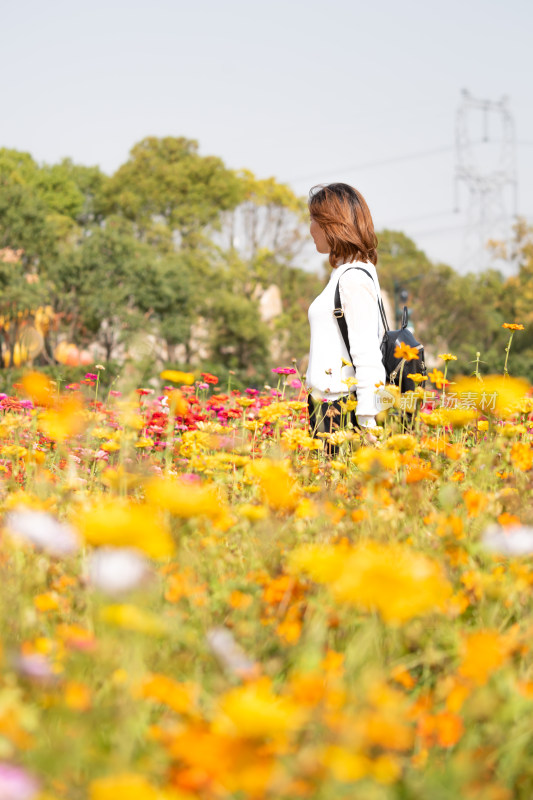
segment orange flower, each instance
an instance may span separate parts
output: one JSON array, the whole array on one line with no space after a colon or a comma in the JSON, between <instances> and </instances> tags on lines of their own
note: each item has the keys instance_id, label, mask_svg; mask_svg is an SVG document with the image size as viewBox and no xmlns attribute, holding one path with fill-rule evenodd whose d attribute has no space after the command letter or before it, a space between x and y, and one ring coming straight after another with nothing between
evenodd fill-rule
<instances>
[{"instance_id":1,"label":"orange flower","mask_svg":"<svg viewBox=\"0 0 533 800\"><path fill-rule=\"evenodd\" d=\"M232 608L237 609L245 609L249 607L252 603L253 599L250 594L247 594L237 590L236 590L231 593L229 600L229 603Z\"/></svg>"},{"instance_id":2,"label":"orange flower","mask_svg":"<svg viewBox=\"0 0 533 800\"><path fill-rule=\"evenodd\" d=\"M468 489L463 494L463 498L467 511L469 517L477 517L482 510L486 507L488 501L485 495L472 489Z\"/></svg>"},{"instance_id":3,"label":"orange flower","mask_svg":"<svg viewBox=\"0 0 533 800\"><path fill-rule=\"evenodd\" d=\"M391 676L393 680L401 685L406 689L410 689L417 683L414 679L408 671L408 670L401 666L396 666L392 671Z\"/></svg>"},{"instance_id":4,"label":"orange flower","mask_svg":"<svg viewBox=\"0 0 533 800\"><path fill-rule=\"evenodd\" d=\"M194 709L196 688L193 683L180 683L165 675L161 674L150 674L142 683L138 691L141 697L152 700L166 706L179 714L188 714Z\"/></svg>"},{"instance_id":5,"label":"orange flower","mask_svg":"<svg viewBox=\"0 0 533 800\"><path fill-rule=\"evenodd\" d=\"M89 710L91 706L91 694L89 688L83 683L76 681L69 681L66 685L64 691L64 699L67 707L74 711L81 712Z\"/></svg>"},{"instance_id":6,"label":"orange flower","mask_svg":"<svg viewBox=\"0 0 533 800\"><path fill-rule=\"evenodd\" d=\"M417 733L421 740L424 747L430 747L436 744L442 747L452 747L459 741L464 732L464 726L462 720L458 715L448 711L444 711L433 715L429 714L421 716L418 722Z\"/></svg>"},{"instance_id":7,"label":"orange flower","mask_svg":"<svg viewBox=\"0 0 533 800\"><path fill-rule=\"evenodd\" d=\"M501 328L508 329L514 331L519 331L524 330L524 325L520 324L512 323L503 323Z\"/></svg>"},{"instance_id":8,"label":"orange flower","mask_svg":"<svg viewBox=\"0 0 533 800\"><path fill-rule=\"evenodd\" d=\"M504 512L497 517L498 523L503 527L511 527L520 525L521 521L519 517L511 514L507 512Z\"/></svg>"},{"instance_id":9,"label":"orange flower","mask_svg":"<svg viewBox=\"0 0 533 800\"><path fill-rule=\"evenodd\" d=\"M447 711L443 711L435 715L435 728L437 744L443 747L453 747L460 739L464 732L464 726L461 718L456 714Z\"/></svg>"},{"instance_id":10,"label":"orange flower","mask_svg":"<svg viewBox=\"0 0 533 800\"><path fill-rule=\"evenodd\" d=\"M53 387L51 382L46 375L36 372L30 372L25 375L22 380L22 384L25 391L36 406L50 406L53 401Z\"/></svg>"},{"instance_id":11,"label":"orange flower","mask_svg":"<svg viewBox=\"0 0 533 800\"><path fill-rule=\"evenodd\" d=\"M422 460L419 462L409 466L405 477L406 484L416 483L425 480L438 480L438 474L431 468L431 464Z\"/></svg>"},{"instance_id":12,"label":"orange flower","mask_svg":"<svg viewBox=\"0 0 533 800\"><path fill-rule=\"evenodd\" d=\"M406 361L411 361L419 358L419 354L418 349L410 346L404 343L401 343L396 346L393 357L403 359Z\"/></svg>"},{"instance_id":13,"label":"orange flower","mask_svg":"<svg viewBox=\"0 0 533 800\"><path fill-rule=\"evenodd\" d=\"M458 671L460 675L471 680L475 684L479 686L486 684L490 675L504 664L508 657L510 649L508 640L497 631L488 629L467 634L463 643L463 659Z\"/></svg>"},{"instance_id":14,"label":"orange flower","mask_svg":"<svg viewBox=\"0 0 533 800\"><path fill-rule=\"evenodd\" d=\"M524 472L532 469L533 465L533 450L529 443L515 442L512 446L510 456L511 461L516 468Z\"/></svg>"},{"instance_id":15,"label":"orange flower","mask_svg":"<svg viewBox=\"0 0 533 800\"><path fill-rule=\"evenodd\" d=\"M449 384L448 380L444 378L444 374L438 369L434 368L432 372L428 374L428 378L439 390L444 386Z\"/></svg>"}]
</instances>

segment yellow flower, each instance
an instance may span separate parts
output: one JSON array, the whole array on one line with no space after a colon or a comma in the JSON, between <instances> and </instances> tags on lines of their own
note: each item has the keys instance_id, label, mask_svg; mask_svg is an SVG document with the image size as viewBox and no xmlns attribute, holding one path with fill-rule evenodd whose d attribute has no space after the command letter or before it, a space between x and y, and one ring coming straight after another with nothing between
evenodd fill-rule
<instances>
[{"instance_id":1,"label":"yellow flower","mask_svg":"<svg viewBox=\"0 0 533 800\"><path fill-rule=\"evenodd\" d=\"M527 429L525 425L518 424L514 424L506 423L503 427L500 432L503 437L508 438L514 438L518 436L523 435L527 433Z\"/></svg>"},{"instance_id":2,"label":"yellow flower","mask_svg":"<svg viewBox=\"0 0 533 800\"><path fill-rule=\"evenodd\" d=\"M72 396L70 397L62 398L58 403L55 408L49 408L41 414L38 419L38 425L40 429L44 434L48 438L61 443L81 432L85 425L82 402L76 397Z\"/></svg>"},{"instance_id":3,"label":"yellow flower","mask_svg":"<svg viewBox=\"0 0 533 800\"><path fill-rule=\"evenodd\" d=\"M385 443L386 449L395 450L399 452L403 452L417 449L418 443L415 437L410 434L397 434L390 437Z\"/></svg>"},{"instance_id":4,"label":"yellow flower","mask_svg":"<svg viewBox=\"0 0 533 800\"><path fill-rule=\"evenodd\" d=\"M121 547L136 547L154 559L164 558L174 553L174 543L168 527L160 517L156 508L126 500L103 500L77 516L76 525L87 542L95 546L106 545Z\"/></svg>"},{"instance_id":5,"label":"yellow flower","mask_svg":"<svg viewBox=\"0 0 533 800\"><path fill-rule=\"evenodd\" d=\"M139 449L148 448L152 447L154 444L154 440L148 437L140 437L135 444L135 447Z\"/></svg>"},{"instance_id":6,"label":"yellow flower","mask_svg":"<svg viewBox=\"0 0 533 800\"><path fill-rule=\"evenodd\" d=\"M371 773L371 762L368 757L358 753L349 748L335 745L331 745L326 748L321 757L321 764L329 770L335 779L337 781L345 783L358 781Z\"/></svg>"},{"instance_id":7,"label":"yellow flower","mask_svg":"<svg viewBox=\"0 0 533 800\"><path fill-rule=\"evenodd\" d=\"M189 518L197 516L206 516L212 519L219 517L225 506L222 499L214 486L191 483L177 479L154 478L145 485L145 496L153 505L166 510L176 516L183 518Z\"/></svg>"},{"instance_id":8,"label":"yellow flower","mask_svg":"<svg viewBox=\"0 0 533 800\"><path fill-rule=\"evenodd\" d=\"M450 425L454 428L461 428L476 420L478 416L477 410L473 408L445 408L443 409L439 409L438 413L440 417L441 423L439 424Z\"/></svg>"},{"instance_id":9,"label":"yellow flower","mask_svg":"<svg viewBox=\"0 0 533 800\"><path fill-rule=\"evenodd\" d=\"M282 432L282 442L287 446L289 450L295 450L299 447L312 450L322 449L323 445L322 440L311 437L308 432L301 428L290 428Z\"/></svg>"},{"instance_id":10,"label":"yellow flower","mask_svg":"<svg viewBox=\"0 0 533 800\"><path fill-rule=\"evenodd\" d=\"M250 521L256 521L265 519L268 515L268 510L264 505L242 504L236 508L237 513L241 516Z\"/></svg>"},{"instance_id":11,"label":"yellow flower","mask_svg":"<svg viewBox=\"0 0 533 800\"><path fill-rule=\"evenodd\" d=\"M349 548L339 545L309 548L305 546L294 551L290 561L291 571L298 571L303 568L313 580L330 585L338 601L378 610L385 621L402 622L413 617L443 609L452 592L451 586L443 573L439 563L406 547L368 542Z\"/></svg>"},{"instance_id":12,"label":"yellow flower","mask_svg":"<svg viewBox=\"0 0 533 800\"><path fill-rule=\"evenodd\" d=\"M89 791L89 800L162 800L163 796L157 789L150 784L144 776L132 773L117 774L119 775L110 776L92 781Z\"/></svg>"},{"instance_id":13,"label":"yellow flower","mask_svg":"<svg viewBox=\"0 0 533 800\"><path fill-rule=\"evenodd\" d=\"M245 468L245 474L257 482L266 501L274 510L285 512L293 511L297 507L300 498L297 484L291 475L285 462L277 462L264 458L248 464Z\"/></svg>"},{"instance_id":14,"label":"yellow flower","mask_svg":"<svg viewBox=\"0 0 533 800\"><path fill-rule=\"evenodd\" d=\"M358 384L358 382L355 377L350 377L346 379L341 381L344 384L350 389L352 387Z\"/></svg>"},{"instance_id":15,"label":"yellow flower","mask_svg":"<svg viewBox=\"0 0 533 800\"><path fill-rule=\"evenodd\" d=\"M109 624L128 630L145 634L158 636L167 633L167 627L159 616L130 604L112 604L104 607L100 613L100 618Z\"/></svg>"},{"instance_id":16,"label":"yellow flower","mask_svg":"<svg viewBox=\"0 0 533 800\"><path fill-rule=\"evenodd\" d=\"M283 417L289 416L291 412L291 409L287 402L283 401L278 402L274 402L260 409L259 416L260 421L264 423L269 422L274 422Z\"/></svg>"},{"instance_id":17,"label":"yellow flower","mask_svg":"<svg viewBox=\"0 0 533 800\"><path fill-rule=\"evenodd\" d=\"M31 399L35 405L44 406L50 406L53 401L53 385L46 375L36 372L30 372L25 375L22 380L23 387L26 393Z\"/></svg>"},{"instance_id":18,"label":"yellow flower","mask_svg":"<svg viewBox=\"0 0 533 800\"><path fill-rule=\"evenodd\" d=\"M416 383L421 383L427 380L427 376L420 373L411 373L407 374L407 379L410 379Z\"/></svg>"},{"instance_id":19,"label":"yellow flower","mask_svg":"<svg viewBox=\"0 0 533 800\"><path fill-rule=\"evenodd\" d=\"M449 353L442 353L444 354L439 354L438 357L446 362L447 361L453 360L457 360L456 356Z\"/></svg>"},{"instance_id":20,"label":"yellow flower","mask_svg":"<svg viewBox=\"0 0 533 800\"><path fill-rule=\"evenodd\" d=\"M491 415L505 419L516 413L520 404L530 389L529 383L523 378L504 377L499 375L486 375L481 382L476 378L464 377L458 378L454 390L460 400L468 400L468 406L476 408L485 415Z\"/></svg>"},{"instance_id":21,"label":"yellow flower","mask_svg":"<svg viewBox=\"0 0 533 800\"><path fill-rule=\"evenodd\" d=\"M229 691L221 699L219 705L219 713L214 723L215 727L224 730L234 731L241 736L253 738L270 737L288 733L302 728L306 721L307 715L306 711L289 699L278 696L273 692L270 679L265 677L241 687Z\"/></svg>"},{"instance_id":22,"label":"yellow flower","mask_svg":"<svg viewBox=\"0 0 533 800\"><path fill-rule=\"evenodd\" d=\"M295 518L300 519L313 519L317 517L319 513L319 510L316 504L311 499L304 497L299 503L294 512Z\"/></svg>"},{"instance_id":23,"label":"yellow flower","mask_svg":"<svg viewBox=\"0 0 533 800\"><path fill-rule=\"evenodd\" d=\"M195 378L193 373L186 372L175 370L165 370L160 374L160 378L165 381L169 381L173 383L185 385L193 385Z\"/></svg>"},{"instance_id":24,"label":"yellow flower","mask_svg":"<svg viewBox=\"0 0 533 800\"><path fill-rule=\"evenodd\" d=\"M358 467L362 471L367 473L374 472L378 472L382 470L394 472L399 464L399 459L398 454L390 450L378 450L374 447L366 446L358 449L351 459Z\"/></svg>"},{"instance_id":25,"label":"yellow flower","mask_svg":"<svg viewBox=\"0 0 533 800\"><path fill-rule=\"evenodd\" d=\"M36 609L41 612L55 611L59 608L59 604L57 596L54 592L46 592L38 595L34 597L33 601Z\"/></svg>"}]
</instances>

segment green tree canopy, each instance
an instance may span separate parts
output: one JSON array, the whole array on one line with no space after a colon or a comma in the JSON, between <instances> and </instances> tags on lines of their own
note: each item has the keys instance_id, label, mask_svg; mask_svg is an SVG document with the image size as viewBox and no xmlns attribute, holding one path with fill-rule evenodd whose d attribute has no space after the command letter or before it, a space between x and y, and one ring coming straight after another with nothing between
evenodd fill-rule
<instances>
[{"instance_id":1,"label":"green tree canopy","mask_svg":"<svg viewBox=\"0 0 533 800\"><path fill-rule=\"evenodd\" d=\"M158 219L164 220L171 230L185 237L199 231L202 227L216 223L221 212L234 207L243 200L243 186L235 172L226 168L221 159L213 156L201 156L198 152L198 142L181 137L166 137L161 139L150 136L132 147L129 160L113 175L105 189L105 213L118 213L135 222L143 232L150 228Z\"/></svg>"}]
</instances>

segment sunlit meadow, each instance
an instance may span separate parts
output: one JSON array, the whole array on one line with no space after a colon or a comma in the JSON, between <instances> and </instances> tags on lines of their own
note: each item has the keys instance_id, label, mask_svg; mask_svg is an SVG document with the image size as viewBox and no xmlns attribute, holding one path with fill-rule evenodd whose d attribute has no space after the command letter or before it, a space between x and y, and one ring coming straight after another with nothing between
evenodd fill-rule
<instances>
[{"instance_id":1,"label":"sunlit meadow","mask_svg":"<svg viewBox=\"0 0 533 800\"><path fill-rule=\"evenodd\" d=\"M293 366L273 370L272 384L260 391L221 386L216 376L168 370L158 377L159 389L141 387L129 395L100 387L103 367L96 367L81 383L59 387L37 372L29 372L0 403L2 670L0 690L0 800L220 800L442 799L508 800L533 796L533 608L531 598L533 579L533 398L529 384L508 374L464 377L452 383L446 377L451 354L441 354L441 366L411 394L394 397L394 405L379 416L375 442L348 427L332 435L337 454L328 459L322 437L309 437L305 391Z\"/></svg>"}]
</instances>

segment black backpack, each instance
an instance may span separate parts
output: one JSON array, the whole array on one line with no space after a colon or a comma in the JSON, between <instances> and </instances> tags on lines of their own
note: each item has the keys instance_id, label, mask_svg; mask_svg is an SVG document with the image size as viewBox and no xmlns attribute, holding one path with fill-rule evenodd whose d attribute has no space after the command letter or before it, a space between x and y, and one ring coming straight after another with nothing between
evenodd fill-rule
<instances>
[{"instance_id":1,"label":"black backpack","mask_svg":"<svg viewBox=\"0 0 533 800\"><path fill-rule=\"evenodd\" d=\"M386 370L387 383L400 386L400 392L410 391L416 388L415 382L406 375L417 373L427 376L427 371L424 358L424 348L415 338L412 332L407 328L408 318L408 308L404 306L402 315L401 328L397 330L390 330L386 316L381 296L378 296L378 306L385 331L381 344L382 362ZM351 358L347 325L341 303L340 294L339 279L336 284L333 314L337 320L341 334L347 350ZM418 358L407 362L394 356L396 346L403 343L418 350ZM366 273L373 280L371 273L362 267L350 267L350 269L358 269ZM351 360L355 372L355 366Z\"/></svg>"}]
</instances>

